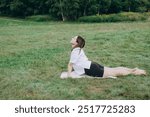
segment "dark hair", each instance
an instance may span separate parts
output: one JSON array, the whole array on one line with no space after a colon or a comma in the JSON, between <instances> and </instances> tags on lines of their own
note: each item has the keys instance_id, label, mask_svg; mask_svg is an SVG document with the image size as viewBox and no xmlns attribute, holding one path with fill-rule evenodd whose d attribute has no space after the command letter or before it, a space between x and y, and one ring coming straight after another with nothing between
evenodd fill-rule
<instances>
[{"instance_id":1,"label":"dark hair","mask_svg":"<svg viewBox=\"0 0 150 117\"><path fill-rule=\"evenodd\" d=\"M84 48L85 44L85 40L80 36L77 36L76 42L78 43L76 47Z\"/></svg>"}]
</instances>

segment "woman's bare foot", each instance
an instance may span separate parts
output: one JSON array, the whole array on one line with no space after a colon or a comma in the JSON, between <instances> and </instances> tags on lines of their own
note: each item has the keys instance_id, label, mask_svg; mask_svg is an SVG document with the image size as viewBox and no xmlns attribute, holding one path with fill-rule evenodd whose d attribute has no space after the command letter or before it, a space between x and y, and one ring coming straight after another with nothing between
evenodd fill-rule
<instances>
[{"instance_id":1,"label":"woman's bare foot","mask_svg":"<svg viewBox=\"0 0 150 117\"><path fill-rule=\"evenodd\" d=\"M146 71L144 70L142 70L138 68L134 68L133 72L131 72L135 75L146 75Z\"/></svg>"}]
</instances>

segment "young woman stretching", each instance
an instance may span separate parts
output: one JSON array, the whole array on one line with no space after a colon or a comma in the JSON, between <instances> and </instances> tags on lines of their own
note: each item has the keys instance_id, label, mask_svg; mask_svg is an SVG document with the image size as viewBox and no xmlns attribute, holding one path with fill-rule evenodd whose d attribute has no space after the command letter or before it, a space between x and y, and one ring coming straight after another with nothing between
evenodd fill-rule
<instances>
[{"instance_id":1,"label":"young woman stretching","mask_svg":"<svg viewBox=\"0 0 150 117\"><path fill-rule=\"evenodd\" d=\"M70 42L72 46L72 50L69 63L68 66L68 72L64 72L61 74L61 78L65 78L69 77L76 78L80 78L86 75L89 76L95 77L110 78L116 78L118 76L123 76L131 74L136 75L146 75L146 74L145 70L140 69L136 68L131 69L126 67L118 67L112 68L103 66L95 62L89 61L84 52L82 48L84 48L85 44L85 40L80 36L75 36L77 37L72 38L71 42Z\"/></svg>"}]
</instances>

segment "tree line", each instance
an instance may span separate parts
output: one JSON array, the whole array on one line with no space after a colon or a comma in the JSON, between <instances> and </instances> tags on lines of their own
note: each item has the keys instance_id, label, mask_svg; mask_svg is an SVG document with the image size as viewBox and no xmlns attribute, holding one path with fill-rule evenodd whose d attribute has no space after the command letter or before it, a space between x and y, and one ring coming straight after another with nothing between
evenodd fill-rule
<instances>
[{"instance_id":1,"label":"tree line","mask_svg":"<svg viewBox=\"0 0 150 117\"><path fill-rule=\"evenodd\" d=\"M32 15L43 15L48 14L53 17L63 21L68 20L75 20L80 17L82 16L86 16L100 14L106 14L124 12L143 12L150 11L150 0L0 0L0 15L3 15L17 17L24 17Z\"/></svg>"}]
</instances>

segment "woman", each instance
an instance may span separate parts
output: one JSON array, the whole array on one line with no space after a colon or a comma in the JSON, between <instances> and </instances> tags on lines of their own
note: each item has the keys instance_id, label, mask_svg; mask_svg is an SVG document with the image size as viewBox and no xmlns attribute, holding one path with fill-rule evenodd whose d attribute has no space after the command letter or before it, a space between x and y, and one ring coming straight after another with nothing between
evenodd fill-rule
<instances>
[{"instance_id":1,"label":"woman","mask_svg":"<svg viewBox=\"0 0 150 117\"><path fill-rule=\"evenodd\" d=\"M97 77L108 78L116 78L118 76L123 76L131 74L136 75L146 75L146 74L145 70L143 70L136 68L132 69L124 67L120 67L112 68L103 66L95 62L89 61L84 52L82 48L84 48L85 44L85 40L80 36L76 36L71 40L72 50L69 63L68 66L68 72L64 72L61 74L61 78L65 78L69 77L76 78L80 78L86 75L87 76Z\"/></svg>"}]
</instances>

